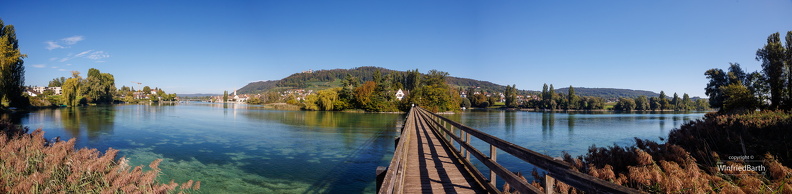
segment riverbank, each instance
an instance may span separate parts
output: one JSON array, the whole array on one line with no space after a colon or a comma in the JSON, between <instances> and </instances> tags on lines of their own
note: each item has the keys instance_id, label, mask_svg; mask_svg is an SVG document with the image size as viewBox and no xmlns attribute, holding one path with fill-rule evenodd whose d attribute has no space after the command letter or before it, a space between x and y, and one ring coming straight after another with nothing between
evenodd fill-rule
<instances>
[{"instance_id":1,"label":"riverbank","mask_svg":"<svg viewBox=\"0 0 792 194\"><path fill-rule=\"evenodd\" d=\"M38 129L30 133L28 128L16 125L6 121L0 121L0 159L0 174L5 175L0 177L0 193L55 193L59 192L76 193L162 193L178 191L197 191L200 187L200 182L189 181L181 185L172 181L166 184L157 182L156 178L161 172L158 166L161 160L155 160L148 165L149 170L142 172L143 166L130 167L125 157L116 160L117 149L109 149L103 153L95 149L83 148L75 150L75 138L65 141L47 141L44 137L44 131Z\"/></svg>"},{"instance_id":2,"label":"riverbank","mask_svg":"<svg viewBox=\"0 0 792 194\"><path fill-rule=\"evenodd\" d=\"M774 112L766 111L742 115L721 115L710 113L702 119L689 122L670 132L667 143L662 143L636 138L633 146L590 147L587 154L573 158L568 153L562 158L578 170L607 181L652 193L711 193L715 192L726 193L792 193L792 170L788 167L792 160L792 144L788 140L792 135L792 114L781 111ZM559 185L556 190L562 192L559 188L570 188Z\"/></svg>"}]
</instances>

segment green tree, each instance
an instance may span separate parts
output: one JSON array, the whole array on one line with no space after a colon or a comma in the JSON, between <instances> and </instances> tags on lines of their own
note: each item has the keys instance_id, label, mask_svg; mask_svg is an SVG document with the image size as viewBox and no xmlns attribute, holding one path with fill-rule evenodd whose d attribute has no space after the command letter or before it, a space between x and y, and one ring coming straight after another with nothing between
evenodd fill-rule
<instances>
[{"instance_id":1,"label":"green tree","mask_svg":"<svg viewBox=\"0 0 792 194\"><path fill-rule=\"evenodd\" d=\"M517 92L516 85L511 85L513 86L507 86L505 93L505 102L506 106L510 108L514 108L518 107L517 96Z\"/></svg>"},{"instance_id":2,"label":"green tree","mask_svg":"<svg viewBox=\"0 0 792 194\"><path fill-rule=\"evenodd\" d=\"M636 105L635 109L638 110L650 110L649 102L646 96L642 95L635 98L634 101Z\"/></svg>"},{"instance_id":3,"label":"green tree","mask_svg":"<svg viewBox=\"0 0 792 194\"><path fill-rule=\"evenodd\" d=\"M24 59L27 55L20 53L18 41L16 37L14 25L4 25L4 22L0 18L0 99L4 102L8 102L9 106L16 107L25 107L29 106L29 102L26 98L22 96L23 92L25 76Z\"/></svg>"},{"instance_id":4,"label":"green tree","mask_svg":"<svg viewBox=\"0 0 792 194\"><path fill-rule=\"evenodd\" d=\"M709 81L705 89L705 94L709 97L709 101L710 107L715 108L721 108L723 103L723 95L721 92L720 87L723 86L728 85L728 78L726 74L723 70L714 68L705 72L705 76L709 79Z\"/></svg>"},{"instance_id":5,"label":"green tree","mask_svg":"<svg viewBox=\"0 0 792 194\"><path fill-rule=\"evenodd\" d=\"M681 106L680 105L681 101L677 93L675 92L671 101L671 103L672 109L676 110L680 110Z\"/></svg>"},{"instance_id":6,"label":"green tree","mask_svg":"<svg viewBox=\"0 0 792 194\"><path fill-rule=\"evenodd\" d=\"M750 91L746 87L741 84L734 83L727 86L722 86L721 88L723 91L724 97L724 101L723 108L721 108L720 112L725 113L745 113L754 111L756 108L756 101Z\"/></svg>"},{"instance_id":7,"label":"green tree","mask_svg":"<svg viewBox=\"0 0 792 194\"><path fill-rule=\"evenodd\" d=\"M66 79L65 77L61 77L59 78L55 78L48 83L48 87L61 87L65 81Z\"/></svg>"},{"instance_id":8,"label":"green tree","mask_svg":"<svg viewBox=\"0 0 792 194\"><path fill-rule=\"evenodd\" d=\"M332 88L330 89L322 90L317 92L317 97L316 104L319 110L323 110L328 111L334 110L334 105L336 105L336 101L338 100L338 92L341 88Z\"/></svg>"},{"instance_id":9,"label":"green tree","mask_svg":"<svg viewBox=\"0 0 792 194\"><path fill-rule=\"evenodd\" d=\"M650 97L649 100L649 106L650 110L654 111L655 110L659 109L661 107L660 100L658 97Z\"/></svg>"},{"instance_id":10,"label":"green tree","mask_svg":"<svg viewBox=\"0 0 792 194\"><path fill-rule=\"evenodd\" d=\"M114 82L114 75L107 73L102 73L98 70L94 68L90 68L88 72L88 77L84 81L84 87L81 87L82 93L88 100L89 102L100 103L112 103L113 99L116 89Z\"/></svg>"},{"instance_id":11,"label":"green tree","mask_svg":"<svg viewBox=\"0 0 792 194\"><path fill-rule=\"evenodd\" d=\"M425 76L423 82L417 91L410 94L416 94L411 98L416 100L418 104L430 111L441 112L455 110L461 102L455 99L459 98L446 82L447 72L445 72L434 70L430 70L428 75Z\"/></svg>"},{"instance_id":12,"label":"green tree","mask_svg":"<svg viewBox=\"0 0 792 194\"><path fill-rule=\"evenodd\" d=\"M629 98L620 98L619 100L614 107L615 110L626 111L631 111L635 109L636 105L635 101L633 99Z\"/></svg>"},{"instance_id":13,"label":"green tree","mask_svg":"<svg viewBox=\"0 0 792 194\"><path fill-rule=\"evenodd\" d=\"M467 108L465 109L470 109L472 105L471 101L467 98L463 98L462 101L462 102L461 106Z\"/></svg>"},{"instance_id":14,"label":"green tree","mask_svg":"<svg viewBox=\"0 0 792 194\"><path fill-rule=\"evenodd\" d=\"M224 103L228 101L229 98L228 91L224 91L223 97L223 101ZM145 89L144 87L144 90L145 91L148 91L146 90ZM147 85L146 87L148 87Z\"/></svg>"},{"instance_id":15,"label":"green tree","mask_svg":"<svg viewBox=\"0 0 792 194\"><path fill-rule=\"evenodd\" d=\"M777 32L770 35L767 39L767 44L756 51L756 60L762 62L762 69L764 73L768 78L767 82L770 90L770 109L774 110L779 108L786 95L784 95L785 84L786 80L785 81L786 74L784 70L785 66L784 64L786 52L780 40L780 34Z\"/></svg>"},{"instance_id":16,"label":"green tree","mask_svg":"<svg viewBox=\"0 0 792 194\"><path fill-rule=\"evenodd\" d=\"M567 95L568 101L568 109L577 109L578 107L579 102L579 98L575 93L575 91L572 85L570 85L568 91L568 97Z\"/></svg>"},{"instance_id":17,"label":"green tree","mask_svg":"<svg viewBox=\"0 0 792 194\"><path fill-rule=\"evenodd\" d=\"M68 79L63 83L62 88L63 103L68 106L72 107L80 105L80 101L82 100L81 87L81 77L79 76L79 72L73 71L73 77Z\"/></svg>"},{"instance_id":18,"label":"green tree","mask_svg":"<svg viewBox=\"0 0 792 194\"><path fill-rule=\"evenodd\" d=\"M680 104L681 107L678 108L681 110L689 110L694 106L693 102L687 93L684 93L682 99L681 103Z\"/></svg>"},{"instance_id":19,"label":"green tree","mask_svg":"<svg viewBox=\"0 0 792 194\"><path fill-rule=\"evenodd\" d=\"M659 97L658 96L658 101L660 106L659 107L660 110L664 110L669 109L669 106L670 104L668 100L668 96L663 92L665 91L661 91Z\"/></svg>"}]
</instances>

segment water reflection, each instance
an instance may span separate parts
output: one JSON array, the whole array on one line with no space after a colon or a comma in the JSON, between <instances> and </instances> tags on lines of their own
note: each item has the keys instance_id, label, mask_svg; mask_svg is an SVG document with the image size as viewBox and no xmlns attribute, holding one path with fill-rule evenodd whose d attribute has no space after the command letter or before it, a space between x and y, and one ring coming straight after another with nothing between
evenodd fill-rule
<instances>
[{"instance_id":1,"label":"water reflection","mask_svg":"<svg viewBox=\"0 0 792 194\"><path fill-rule=\"evenodd\" d=\"M550 139L553 137L553 133L555 121L555 117L556 113L552 112L543 112L542 115L542 134L545 139L546 140Z\"/></svg>"},{"instance_id":2,"label":"water reflection","mask_svg":"<svg viewBox=\"0 0 792 194\"><path fill-rule=\"evenodd\" d=\"M112 109L106 107L90 109L83 107L76 107L72 108L68 108L52 109L48 111L42 111L44 112L48 112L52 117L60 120L64 129L73 137L78 137L82 135L81 133L85 132L89 140L94 140L105 134L109 134L112 133L114 127L115 113Z\"/></svg>"}]
</instances>

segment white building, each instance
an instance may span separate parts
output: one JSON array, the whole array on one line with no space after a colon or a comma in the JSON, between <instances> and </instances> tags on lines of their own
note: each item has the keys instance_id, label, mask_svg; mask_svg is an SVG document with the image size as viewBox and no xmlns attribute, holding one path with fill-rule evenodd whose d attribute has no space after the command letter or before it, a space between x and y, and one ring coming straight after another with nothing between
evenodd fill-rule
<instances>
[{"instance_id":1,"label":"white building","mask_svg":"<svg viewBox=\"0 0 792 194\"><path fill-rule=\"evenodd\" d=\"M396 93L395 95L398 100L402 100L405 94L404 93L400 88Z\"/></svg>"}]
</instances>

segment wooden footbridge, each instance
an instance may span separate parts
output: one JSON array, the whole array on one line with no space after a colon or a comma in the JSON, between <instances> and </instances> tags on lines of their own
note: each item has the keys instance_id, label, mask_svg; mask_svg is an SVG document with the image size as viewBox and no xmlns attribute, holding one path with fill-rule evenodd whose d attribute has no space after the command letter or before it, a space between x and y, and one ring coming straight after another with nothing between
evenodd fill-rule
<instances>
[{"instance_id":1,"label":"wooden footbridge","mask_svg":"<svg viewBox=\"0 0 792 194\"><path fill-rule=\"evenodd\" d=\"M533 186L524 179L497 163L497 152L500 150L546 171L545 181L544 190L548 193L558 192L554 188L557 182L562 182L578 190L588 193L640 193L640 191L614 184L576 171L567 163L519 146L453 121L416 106L409 111L395 150L393 158L388 167L378 167L378 193L502 193L501 189L497 189L496 179L500 178L510 185L510 190L522 193L544 193L542 189ZM469 144L472 136L489 144L489 155L485 154ZM489 169L489 177L484 176L471 162L471 155ZM452 142L459 146L458 150Z\"/></svg>"}]
</instances>

